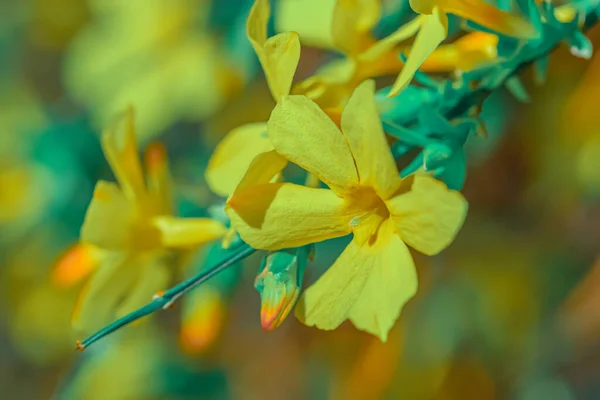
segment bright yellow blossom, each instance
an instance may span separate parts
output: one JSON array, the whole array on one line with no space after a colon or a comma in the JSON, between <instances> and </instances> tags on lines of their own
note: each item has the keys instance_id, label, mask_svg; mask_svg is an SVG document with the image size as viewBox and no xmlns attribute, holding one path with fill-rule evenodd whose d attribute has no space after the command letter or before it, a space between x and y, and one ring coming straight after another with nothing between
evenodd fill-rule
<instances>
[{"instance_id":1,"label":"bright yellow blossom","mask_svg":"<svg viewBox=\"0 0 600 400\"><path fill-rule=\"evenodd\" d=\"M535 29L526 19L503 11L481 0L410 0L411 9L422 15L416 18L421 18L419 31L411 48L407 61L390 91L389 96L394 96L400 93L410 82L415 72L448 35L448 14L452 14L479 24L498 33L508 36L528 39L537 37L539 33Z\"/></svg>"},{"instance_id":2,"label":"bright yellow blossom","mask_svg":"<svg viewBox=\"0 0 600 400\"><path fill-rule=\"evenodd\" d=\"M404 180L400 179L379 120L374 99L374 82L366 81L357 88L345 107L341 117L341 129L312 101L305 96L291 95L280 99L268 122L269 137L278 155L311 172L328 185L330 189L309 188L289 183L268 183L249 185L244 178L227 204L226 210L234 227L245 241L255 248L271 250L301 246L353 233L353 239L337 260L317 282L305 291L296 310L297 317L307 325L329 330L334 329L349 318L357 328L374 334L385 341L403 306L417 290L417 275L407 244L428 255L435 255L452 242L466 215L467 203L459 192L448 190L445 184L425 175L414 175ZM274 175L278 170L274 165L269 172ZM255 173L251 167L246 176Z\"/></svg>"},{"instance_id":3,"label":"bright yellow blossom","mask_svg":"<svg viewBox=\"0 0 600 400\"><path fill-rule=\"evenodd\" d=\"M145 154L145 177L138 157L133 118L133 110L129 109L112 127L104 132L102 138L102 148L119 184L102 181L97 182L92 201L88 208L81 232L81 242L87 245L76 246L61 259L55 272L55 282L68 284L78 281L87 272L95 271L82 293L74 318L75 327L79 330L88 331L97 327L112 317L126 313L148 302L152 295L167 285L170 275L165 265L172 254L167 250L182 249L192 249L206 242L221 237L226 231L220 222L206 218L179 218L172 216L170 181L165 150L159 143L148 147Z\"/></svg>"},{"instance_id":4,"label":"bright yellow blossom","mask_svg":"<svg viewBox=\"0 0 600 400\"><path fill-rule=\"evenodd\" d=\"M248 16L246 28L246 34L254 49L263 68L268 86L275 101L289 93L300 56L300 43L298 35L294 32L281 33L267 39L267 26L270 15L269 0L256 0ZM205 176L208 184L212 191L224 197L231 195L256 156L273 150L267 135L265 122L257 122L241 126L228 133L215 150L207 167Z\"/></svg>"},{"instance_id":5,"label":"bright yellow blossom","mask_svg":"<svg viewBox=\"0 0 600 400\"><path fill-rule=\"evenodd\" d=\"M386 38L377 42L371 32L381 17L381 0L338 0L333 2L327 1L327 9L331 8L328 32L321 32L320 42L330 44L332 48L344 54L344 58L329 63L318 70L316 74L297 84L293 90L293 94L302 94L312 99L324 109L341 108L358 84L367 78L397 73L403 64L398 56L397 45L414 35L419 27L418 21L411 21ZM298 28L303 32L312 29L312 15L317 14L323 5L314 1L288 1L283 3L283 8L296 12L303 16L299 18ZM291 24L292 18L286 18L286 24ZM299 9L304 7L304 13Z\"/></svg>"}]
</instances>

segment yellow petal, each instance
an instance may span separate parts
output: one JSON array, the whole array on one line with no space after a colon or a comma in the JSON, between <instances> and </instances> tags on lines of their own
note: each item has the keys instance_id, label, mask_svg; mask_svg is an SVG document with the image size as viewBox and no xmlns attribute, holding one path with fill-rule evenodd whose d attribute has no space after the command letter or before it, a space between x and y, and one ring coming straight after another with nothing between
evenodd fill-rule
<instances>
[{"instance_id":1,"label":"yellow petal","mask_svg":"<svg viewBox=\"0 0 600 400\"><path fill-rule=\"evenodd\" d=\"M470 71L494 60L498 55L497 49L498 39L497 35L478 31L467 34L452 43L438 46L422 65L421 70L431 72L443 72L459 70L462 71Z\"/></svg>"},{"instance_id":2,"label":"yellow petal","mask_svg":"<svg viewBox=\"0 0 600 400\"><path fill-rule=\"evenodd\" d=\"M329 49L334 48L331 31L332 29L333 13L337 0L280 0L277 5L275 18L276 30L280 32L294 31L300 35L302 45L307 46Z\"/></svg>"},{"instance_id":3,"label":"yellow petal","mask_svg":"<svg viewBox=\"0 0 600 400\"><path fill-rule=\"evenodd\" d=\"M302 322L308 326L313 326L325 330L332 330L336 328L348 318L352 307L356 304L362 293L368 278L374 267L374 257L353 239L334 263L321 277L302 294L295 309L295 315Z\"/></svg>"},{"instance_id":4,"label":"yellow petal","mask_svg":"<svg viewBox=\"0 0 600 400\"><path fill-rule=\"evenodd\" d=\"M393 85L388 96L393 97L400 93L411 81L415 73L426 59L447 36L447 29L448 23L447 16L436 7L431 15L424 16L422 25L413 44L405 64Z\"/></svg>"},{"instance_id":5,"label":"yellow petal","mask_svg":"<svg viewBox=\"0 0 600 400\"><path fill-rule=\"evenodd\" d=\"M73 328L81 335L89 334L110 322L114 319L114 313L120 301L134 283L139 271L137 263L131 263L131 259L125 253L116 253L109 256L97 270L81 293L72 318Z\"/></svg>"},{"instance_id":6,"label":"yellow petal","mask_svg":"<svg viewBox=\"0 0 600 400\"><path fill-rule=\"evenodd\" d=\"M358 178L352 155L345 138L333 121L314 102L303 96L295 95L282 98L274 109L268 122L268 129L271 142L278 153L315 175L334 190L340 190L344 187L358 184Z\"/></svg>"},{"instance_id":7,"label":"yellow petal","mask_svg":"<svg viewBox=\"0 0 600 400\"><path fill-rule=\"evenodd\" d=\"M404 305L415 295L418 285L417 275L412 257L407 247L397 235L392 234L386 244L386 238L379 239L384 243L375 245L371 251L376 252L374 266L359 298L350 311L349 318L357 329L368 332L376 336L385 343L388 333L393 327Z\"/></svg>"},{"instance_id":8,"label":"yellow petal","mask_svg":"<svg viewBox=\"0 0 600 400\"><path fill-rule=\"evenodd\" d=\"M102 252L94 246L82 243L77 243L69 248L60 258L57 262L51 273L51 278L54 284L63 287L68 287L78 283L83 279L89 276L98 266L102 259Z\"/></svg>"},{"instance_id":9,"label":"yellow petal","mask_svg":"<svg viewBox=\"0 0 600 400\"><path fill-rule=\"evenodd\" d=\"M369 44L371 40L370 30L376 25L380 18L381 14L381 4L379 0L338 0L333 14L332 31L332 35L333 41L337 49L347 54L357 54Z\"/></svg>"},{"instance_id":10,"label":"yellow petal","mask_svg":"<svg viewBox=\"0 0 600 400\"><path fill-rule=\"evenodd\" d=\"M147 147L145 154L145 162L148 181L148 193L155 204L156 212L164 214L168 214L172 213L173 205L172 181L169 170L166 148L162 143L154 142Z\"/></svg>"},{"instance_id":11,"label":"yellow petal","mask_svg":"<svg viewBox=\"0 0 600 400\"><path fill-rule=\"evenodd\" d=\"M285 248L296 247L345 235L350 233L349 221L353 217L346 212L344 200L337 196L331 190L310 188L288 183L269 183L260 185L252 186L244 190L236 192L228 202L226 211L231 220L232 225L239 233L243 240L253 247L258 249L275 250Z\"/></svg>"},{"instance_id":12,"label":"yellow petal","mask_svg":"<svg viewBox=\"0 0 600 400\"><path fill-rule=\"evenodd\" d=\"M150 302L155 294L165 289L169 284L171 276L169 270L159 259L148 257L144 257L144 259L136 260L140 265L138 272L137 278L133 285L128 291L123 301L118 307L115 312L116 318L119 318Z\"/></svg>"},{"instance_id":13,"label":"yellow petal","mask_svg":"<svg viewBox=\"0 0 600 400\"><path fill-rule=\"evenodd\" d=\"M302 94L314 101L324 110L328 108L338 108L345 103L351 94L356 84L354 82L357 78L357 64L356 60L349 58L340 58L329 62L317 70L316 74L296 84L293 89L293 94Z\"/></svg>"},{"instance_id":14,"label":"yellow petal","mask_svg":"<svg viewBox=\"0 0 600 400\"><path fill-rule=\"evenodd\" d=\"M270 9L269 0L256 0L250 10L246 24L246 35L254 47L262 47L267 39L267 28L270 15Z\"/></svg>"},{"instance_id":15,"label":"yellow petal","mask_svg":"<svg viewBox=\"0 0 600 400\"><path fill-rule=\"evenodd\" d=\"M390 151L385 135L382 128L374 97L375 86L374 81L368 80L358 86L349 100L342 114L341 123L342 131L347 139L358 171L359 179L361 185L374 187L377 193L384 199L392 195L398 187L401 181L399 177L395 162Z\"/></svg>"},{"instance_id":16,"label":"yellow petal","mask_svg":"<svg viewBox=\"0 0 600 400\"><path fill-rule=\"evenodd\" d=\"M215 220L208 218L182 218L167 216L159 216L152 219L153 226L159 230L160 234L160 240L163 247L172 248L192 248L222 237L227 231L223 224Z\"/></svg>"},{"instance_id":17,"label":"yellow petal","mask_svg":"<svg viewBox=\"0 0 600 400\"><path fill-rule=\"evenodd\" d=\"M105 130L102 135L101 142L104 153L125 195L130 199L143 197L145 190L144 180L137 150L137 143L135 135L134 116L133 108L129 107L123 114L116 119L112 126Z\"/></svg>"},{"instance_id":18,"label":"yellow petal","mask_svg":"<svg viewBox=\"0 0 600 400\"><path fill-rule=\"evenodd\" d=\"M209 284L205 284L199 289L187 295L183 301L183 310L182 323L179 338L180 345L185 353L192 355L196 355L207 349L218 337L224 323L226 307L224 296L217 286Z\"/></svg>"},{"instance_id":19,"label":"yellow petal","mask_svg":"<svg viewBox=\"0 0 600 400\"><path fill-rule=\"evenodd\" d=\"M215 193L224 197L231 195L243 177L254 158L259 154L269 151L273 149L267 134L267 124L262 122L243 125L229 132L216 148L209 161L205 175L206 180L211 190Z\"/></svg>"},{"instance_id":20,"label":"yellow petal","mask_svg":"<svg viewBox=\"0 0 600 400\"><path fill-rule=\"evenodd\" d=\"M104 249L122 250L131 245L132 240L131 236L133 223L135 216L135 209L119 189L116 184L103 181L99 181L95 188L93 198L87 210L81 231L81 240Z\"/></svg>"},{"instance_id":21,"label":"yellow petal","mask_svg":"<svg viewBox=\"0 0 600 400\"><path fill-rule=\"evenodd\" d=\"M444 183L425 175L413 175L403 182L410 191L398 195L386 202L397 232L406 243L417 250L428 255L437 254L451 243L461 227L466 216L468 204L460 192L449 190Z\"/></svg>"},{"instance_id":22,"label":"yellow petal","mask_svg":"<svg viewBox=\"0 0 600 400\"><path fill-rule=\"evenodd\" d=\"M520 38L529 39L537 37L539 34L530 22L523 17L517 16L501 10L496 7L481 0L448 0L444 2L443 9L444 12L453 14L468 20L473 21L489 29L505 35Z\"/></svg>"},{"instance_id":23,"label":"yellow petal","mask_svg":"<svg viewBox=\"0 0 600 400\"><path fill-rule=\"evenodd\" d=\"M385 54L391 51L400 43L412 37L417 33L423 22L424 16L419 15L407 23L401 26L393 33L377 42L367 50L359 55L359 60L364 61L373 61L381 57Z\"/></svg>"},{"instance_id":24,"label":"yellow petal","mask_svg":"<svg viewBox=\"0 0 600 400\"><path fill-rule=\"evenodd\" d=\"M382 227L383 230L373 245L366 242L362 246L353 240L334 263L319 280L304 292L295 311L296 316L305 324L327 330L334 329L349 318L357 328L376 335L383 341L387 340L387 335L398 317L403 306L414 294L417 288L417 277L412 260L407 248L390 228Z\"/></svg>"},{"instance_id":25,"label":"yellow petal","mask_svg":"<svg viewBox=\"0 0 600 400\"><path fill-rule=\"evenodd\" d=\"M272 37L267 40L262 51L256 50L257 54L265 72L266 79L272 95L275 100L290 93L293 79L300 57L300 42L298 34L294 32L285 32Z\"/></svg>"},{"instance_id":26,"label":"yellow petal","mask_svg":"<svg viewBox=\"0 0 600 400\"><path fill-rule=\"evenodd\" d=\"M247 21L246 30L247 35L256 53L263 68L268 85L275 100L279 99L282 96L289 94L293 78L300 56L300 41L297 33L293 32L287 32L279 34L267 39L267 26L270 13L270 9L268 0L256 0L251 10Z\"/></svg>"},{"instance_id":27,"label":"yellow petal","mask_svg":"<svg viewBox=\"0 0 600 400\"><path fill-rule=\"evenodd\" d=\"M273 180L284 168L287 164L287 160L280 155L274 150L258 154L252 161L246 173L235 190L242 190L250 186L267 183Z\"/></svg>"}]
</instances>

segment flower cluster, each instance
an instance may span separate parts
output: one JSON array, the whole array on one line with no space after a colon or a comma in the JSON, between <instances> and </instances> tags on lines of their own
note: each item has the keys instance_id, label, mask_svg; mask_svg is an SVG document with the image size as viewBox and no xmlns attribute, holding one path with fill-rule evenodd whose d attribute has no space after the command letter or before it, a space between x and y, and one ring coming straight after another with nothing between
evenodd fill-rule
<instances>
[{"instance_id":1,"label":"flower cluster","mask_svg":"<svg viewBox=\"0 0 600 400\"><path fill-rule=\"evenodd\" d=\"M483 99L503 85L522 101L528 98L516 74L530 63L542 74L547 55L561 41L569 41L572 54L589 59L592 47L581 31L598 18L599 6L591 1L556 7L547 2L517 1L519 10L510 10L507 4L492 5L484 0L410 0L410 10L387 10L388 2L376 0L279 1L275 35L271 35L271 8L268 0L255 0L246 20L246 35L262 67L274 104L268 120L235 127L219 144L210 159L204 176L212 192L226 199L223 215L206 218L181 218L174 216L165 149L153 143L146 149L145 176L137 155L132 110L103 134L102 146L119 184L98 182L81 233L82 242L62 259L55 273L65 279L95 271L82 295L74 320L85 330L141 307L153 293L158 308L169 305L201 280L191 281L179 290L161 293L171 274L165 265L185 262L187 252L216 240L224 255L252 249L267 252L254 283L262 301L261 320L265 330L276 329L292 311L302 323L328 331L347 321L385 342L402 309L418 290L418 275L409 247L430 257L450 246L467 216L468 203L460 192L466 177L465 141L474 133L486 134L479 115ZM316 244L344 236L352 236L344 250L315 283L303 289L304 272L309 270ZM332 51L337 55L304 79L296 79L306 43ZM204 304L214 304L219 295L200 287ZM312 16L324 13L323 26L315 30ZM302 170L299 180L293 177L294 165ZM117 326L131 322L126 316Z\"/></svg>"}]
</instances>

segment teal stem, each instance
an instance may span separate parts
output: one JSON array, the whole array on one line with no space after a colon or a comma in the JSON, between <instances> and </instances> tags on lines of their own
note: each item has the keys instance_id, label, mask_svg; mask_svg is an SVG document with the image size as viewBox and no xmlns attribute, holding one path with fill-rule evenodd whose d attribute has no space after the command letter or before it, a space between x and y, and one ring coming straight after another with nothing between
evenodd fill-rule
<instances>
[{"instance_id":1,"label":"teal stem","mask_svg":"<svg viewBox=\"0 0 600 400\"><path fill-rule=\"evenodd\" d=\"M153 313L160 309L167 309L177 300L182 296L196 287L219 273L229 267L253 254L256 250L244 243L238 252L220 262L216 265L183 281L162 293L155 295L150 303L118 319L90 336L82 341L77 341L77 349L82 351L101 339L141 318Z\"/></svg>"}]
</instances>

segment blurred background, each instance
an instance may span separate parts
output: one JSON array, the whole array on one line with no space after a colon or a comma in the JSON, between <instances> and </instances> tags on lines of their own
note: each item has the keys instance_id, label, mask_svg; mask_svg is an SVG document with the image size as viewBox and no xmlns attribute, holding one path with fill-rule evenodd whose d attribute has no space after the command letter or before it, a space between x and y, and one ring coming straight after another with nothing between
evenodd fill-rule
<instances>
[{"instance_id":1,"label":"blurred background","mask_svg":"<svg viewBox=\"0 0 600 400\"><path fill-rule=\"evenodd\" d=\"M523 74L532 102L522 105L502 90L486 101L483 112L489 136L471 138L467 145L469 168L464 193L470 204L468 219L454 244L439 256L428 258L415 254L421 285L417 296L410 301L386 344L345 324L333 333L307 328L290 316L274 333L263 332L259 320L260 299L253 286L259 258L253 257L186 297L183 303L114 334L82 353L75 352L70 319L82 286L56 278L55 262L76 241L96 180L113 178L100 148L99 135L103 127L128 104L134 104L141 146L158 139L167 146L180 216L206 215L208 208L225 200L211 193L202 176L213 148L228 131L242 123L267 120L273 104L259 65L244 33L251 0L11 0L0 2L0 392L3 399L177 400L190 399L557 399L600 399L600 76L600 53L588 61L572 57L564 47L551 56L548 80L543 86L533 85L530 70ZM317 245L317 259L308 266L308 281L313 281L338 255L345 243L343 239ZM304 47L298 76L307 77L323 61L324 53ZM212 254L204 248L192 262L199 265ZM600 45L600 28L588 32L595 45Z\"/></svg>"}]
</instances>

